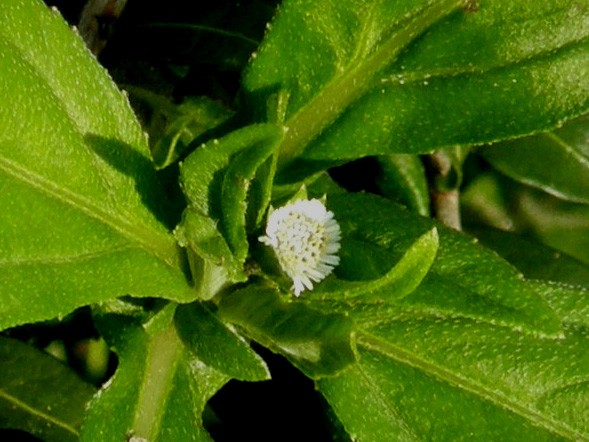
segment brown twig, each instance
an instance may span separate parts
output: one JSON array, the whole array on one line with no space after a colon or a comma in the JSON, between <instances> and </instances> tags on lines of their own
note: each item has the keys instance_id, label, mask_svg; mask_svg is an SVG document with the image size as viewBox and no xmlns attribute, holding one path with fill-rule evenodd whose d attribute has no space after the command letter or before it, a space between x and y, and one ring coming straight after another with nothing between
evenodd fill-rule
<instances>
[{"instance_id":1,"label":"brown twig","mask_svg":"<svg viewBox=\"0 0 589 442\"><path fill-rule=\"evenodd\" d=\"M128 0L88 0L82 12L78 26L79 31L87 46L97 57L107 44L110 29L112 25L120 16Z\"/></svg>"},{"instance_id":2,"label":"brown twig","mask_svg":"<svg viewBox=\"0 0 589 442\"><path fill-rule=\"evenodd\" d=\"M462 228L460 211L459 190L456 188L446 188L437 184L449 182L448 178L452 171L452 162L446 153L442 151L438 151L429 155L430 163L432 167L434 175L431 187L431 202L433 215L447 226L460 231Z\"/></svg>"}]
</instances>

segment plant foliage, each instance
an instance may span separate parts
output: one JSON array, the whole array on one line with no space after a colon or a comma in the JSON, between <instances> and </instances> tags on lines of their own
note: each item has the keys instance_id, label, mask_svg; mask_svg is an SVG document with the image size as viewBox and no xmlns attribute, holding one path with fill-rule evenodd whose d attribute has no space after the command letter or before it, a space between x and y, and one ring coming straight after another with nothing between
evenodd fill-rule
<instances>
[{"instance_id":1,"label":"plant foliage","mask_svg":"<svg viewBox=\"0 0 589 442\"><path fill-rule=\"evenodd\" d=\"M37 0L5 0L0 11L0 308L0 428L26 431L47 441L192 441L223 440L224 405L215 400L239 382L263 385L282 375L271 353L292 365L316 389L332 440L380 441L384 440L589 440L589 92L589 4L579 0L285 0L281 2L202 2L190 22L141 16L131 3L115 29L102 61L116 74L118 86L59 13ZM269 212L292 200L320 197L341 227L340 265L323 281L296 298L270 249L259 242ZM110 350L94 387L87 372L76 365L76 339L62 330L80 317L87 326L78 339L95 338ZM147 80L141 55L133 54L134 32L143 32L151 45L152 80ZM449 197L462 203L465 231L455 231L445 217ZM272 423L261 415L257 437L268 436ZM66 347L60 361L43 350ZM129 89L138 117L120 87ZM91 353L81 352L84 364L91 364Z\"/></svg>"}]
</instances>

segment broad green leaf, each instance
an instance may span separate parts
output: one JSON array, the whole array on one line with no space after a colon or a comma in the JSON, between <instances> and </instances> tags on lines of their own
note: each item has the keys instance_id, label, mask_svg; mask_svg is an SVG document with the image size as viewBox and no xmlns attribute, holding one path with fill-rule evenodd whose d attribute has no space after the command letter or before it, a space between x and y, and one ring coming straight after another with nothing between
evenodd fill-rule
<instances>
[{"instance_id":1,"label":"broad green leaf","mask_svg":"<svg viewBox=\"0 0 589 442\"><path fill-rule=\"evenodd\" d=\"M354 440L363 441L381 441L384 435L391 440L426 441L468 440L477 441L501 440L568 441L588 440L589 436L587 369L589 360L587 334L572 330L566 339L542 340L520 335L516 332L475 323L429 317L414 321L387 319L385 336L359 337L359 353L361 362L337 377L320 380L317 384Z\"/></svg>"},{"instance_id":2,"label":"broad green leaf","mask_svg":"<svg viewBox=\"0 0 589 442\"><path fill-rule=\"evenodd\" d=\"M316 383L353 439L361 441L381 441L384 435L391 440L547 440L589 440L589 346L588 325L589 293L586 289L540 281L526 281L514 269L461 234L439 226L440 242L436 259L427 275L413 293L396 304L386 302L386 286L375 292L379 295L369 302L353 299L314 302L310 293L308 306L322 311L344 313L354 322L358 361L337 375L320 379ZM431 223L380 199L364 195L343 195L330 197L330 205L342 227L342 235L361 237L391 251L407 249L415 233ZM561 331L553 326L555 320L562 323ZM518 299L519 307L506 305ZM528 333L534 329L548 333Z\"/></svg>"},{"instance_id":3,"label":"broad green leaf","mask_svg":"<svg viewBox=\"0 0 589 442\"><path fill-rule=\"evenodd\" d=\"M253 284L223 297L219 306L220 317L240 327L250 337L271 350L285 356L308 376L314 378L334 374L354 362L355 357L351 339L351 322L343 315L335 313L320 313L302 304L281 299L280 294L275 289L259 284Z\"/></svg>"},{"instance_id":4,"label":"broad green leaf","mask_svg":"<svg viewBox=\"0 0 589 442\"><path fill-rule=\"evenodd\" d=\"M250 348L248 343L233 330L221 322L220 318L212 312L210 308L200 303L193 303L178 307L175 320L178 334L188 349L207 365L236 379L247 381L257 381L269 379L270 374L263 360Z\"/></svg>"},{"instance_id":5,"label":"broad green leaf","mask_svg":"<svg viewBox=\"0 0 589 442\"><path fill-rule=\"evenodd\" d=\"M227 376L206 365L185 347L178 335L173 322L174 305L169 305L146 323L113 314L104 314L97 317L99 326L106 340L111 344L119 359L119 364L113 379L95 396L90 404L81 434L81 441L110 440L126 440L131 437L152 441L211 441L202 423L202 413L209 398L229 380Z\"/></svg>"},{"instance_id":6,"label":"broad green leaf","mask_svg":"<svg viewBox=\"0 0 589 442\"><path fill-rule=\"evenodd\" d=\"M559 321L546 302L524 280L521 274L501 258L478 245L471 237L438 225L439 245L435 259L428 273L412 293L397 301L387 285L373 289L369 299L349 299L343 303L336 299L330 300L326 297L314 304L312 291L309 297L309 306L323 310L346 312L350 309L372 308L372 304L394 309L397 305L415 309L416 314L437 312L441 315L457 316L549 335L560 334ZM435 224L379 197L359 194L333 195L329 199L329 205L342 229L342 269L336 267L336 276L340 279L353 279L345 275L361 265L384 269L390 268L390 263L399 261L405 255L412 256L408 251L419 237L433 228ZM359 250L368 250L367 255L372 256L373 264L361 254L356 260L345 251L349 247L345 241L357 240L363 244Z\"/></svg>"},{"instance_id":7,"label":"broad green leaf","mask_svg":"<svg viewBox=\"0 0 589 442\"><path fill-rule=\"evenodd\" d=\"M0 216L0 285L2 289L0 308L0 328L64 315L81 305L129 294L136 296L158 296L184 301L194 298L184 274L182 255L167 227L171 221L165 210L165 200L150 164L146 140L125 98L87 51L81 41L55 13L36 0L7 0L0 9L0 94L0 181L2 209Z\"/></svg>"},{"instance_id":8,"label":"broad green leaf","mask_svg":"<svg viewBox=\"0 0 589 442\"><path fill-rule=\"evenodd\" d=\"M306 161L284 170L283 179L294 179L338 161L368 155L398 153L423 153L447 146L480 144L552 128L564 120L585 113L589 106L587 91L589 83L589 15L586 3L546 0L497 1L485 0L470 3L448 0L361 1L357 0L296 1L285 1L246 73L244 85L251 108L260 111L267 109L267 101L278 95L289 97L284 120L288 130L281 147L282 164L299 157Z\"/></svg>"},{"instance_id":9,"label":"broad green leaf","mask_svg":"<svg viewBox=\"0 0 589 442\"><path fill-rule=\"evenodd\" d=\"M378 162L380 166L381 172L377 178L376 183L381 194L386 197L394 201L405 205L423 216L428 216L430 212L430 206L429 191L427 181L423 164L418 156L406 154L392 154L378 157Z\"/></svg>"},{"instance_id":10,"label":"broad green leaf","mask_svg":"<svg viewBox=\"0 0 589 442\"><path fill-rule=\"evenodd\" d=\"M0 410L0 428L19 429L30 433L48 442L77 441L87 402L95 392L95 388L84 382L70 369L61 362L48 355L17 340L0 337Z\"/></svg>"},{"instance_id":11,"label":"broad green leaf","mask_svg":"<svg viewBox=\"0 0 589 442\"><path fill-rule=\"evenodd\" d=\"M589 203L589 115L570 122L557 130L519 139L496 144L482 150L483 156L498 170L516 180L547 192L561 198L580 203Z\"/></svg>"}]
</instances>

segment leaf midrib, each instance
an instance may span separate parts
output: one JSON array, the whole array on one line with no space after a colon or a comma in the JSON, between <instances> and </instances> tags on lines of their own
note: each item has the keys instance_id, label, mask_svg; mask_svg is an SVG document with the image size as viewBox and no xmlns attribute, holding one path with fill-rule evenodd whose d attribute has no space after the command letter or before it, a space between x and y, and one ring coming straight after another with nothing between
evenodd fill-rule
<instances>
[{"instance_id":1,"label":"leaf midrib","mask_svg":"<svg viewBox=\"0 0 589 442\"><path fill-rule=\"evenodd\" d=\"M75 193L69 189L59 185L38 174L26 169L19 164L6 158L0 157L0 170L19 182L60 203L64 204L105 225L132 243L136 243L144 250L173 267L180 268L180 258L176 243L172 238L155 231L144 228L139 222L133 223L120 217L115 216L84 197Z\"/></svg>"},{"instance_id":2,"label":"leaf midrib","mask_svg":"<svg viewBox=\"0 0 589 442\"><path fill-rule=\"evenodd\" d=\"M443 0L437 3L430 4L420 11L404 26L385 40L364 62L334 78L314 97L288 120L285 125L286 131L284 140L280 148L280 155L279 162L282 167L295 157L316 137L346 108L371 86L373 77L387 65L394 61L400 52L404 48L427 28L456 10L463 4L463 0Z\"/></svg>"},{"instance_id":3,"label":"leaf midrib","mask_svg":"<svg viewBox=\"0 0 589 442\"><path fill-rule=\"evenodd\" d=\"M58 427L63 429L68 432L77 437L79 436L78 430L66 423L52 416L45 413L21 400L1 389L0 390L0 398L4 399L10 403L15 407L17 407L26 412L38 418L47 422L47 424L52 424Z\"/></svg>"},{"instance_id":4,"label":"leaf midrib","mask_svg":"<svg viewBox=\"0 0 589 442\"><path fill-rule=\"evenodd\" d=\"M537 411L519 404L504 395L470 379L462 377L445 368L427 361L411 352L365 331L357 331L357 344L368 350L376 352L386 357L407 365L426 373L441 381L454 387L471 393L498 406L524 418L536 426L552 433L571 440L585 440L589 442L589 438L566 425L551 418Z\"/></svg>"}]
</instances>

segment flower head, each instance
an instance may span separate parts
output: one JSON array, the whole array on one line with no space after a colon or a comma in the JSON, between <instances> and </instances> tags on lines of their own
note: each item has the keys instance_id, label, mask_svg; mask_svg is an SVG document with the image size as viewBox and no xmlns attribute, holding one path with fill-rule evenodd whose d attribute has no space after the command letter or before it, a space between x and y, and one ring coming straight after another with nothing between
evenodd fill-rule
<instances>
[{"instance_id":1,"label":"flower head","mask_svg":"<svg viewBox=\"0 0 589 442\"><path fill-rule=\"evenodd\" d=\"M266 235L259 238L261 242L273 248L281 268L293 282L294 295L298 296L306 289L313 290L313 282L321 282L339 263L339 258L336 254L340 248L341 231L339 225L335 220L332 212L327 210L324 204L319 199L299 200L271 212L268 217Z\"/></svg>"}]
</instances>

